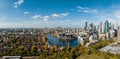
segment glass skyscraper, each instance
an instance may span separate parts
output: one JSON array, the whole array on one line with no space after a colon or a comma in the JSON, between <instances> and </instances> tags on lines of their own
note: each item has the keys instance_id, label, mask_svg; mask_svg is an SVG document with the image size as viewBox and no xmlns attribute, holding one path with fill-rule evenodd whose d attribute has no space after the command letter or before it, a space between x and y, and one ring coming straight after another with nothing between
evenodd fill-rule
<instances>
[{"instance_id":1,"label":"glass skyscraper","mask_svg":"<svg viewBox=\"0 0 120 59\"><path fill-rule=\"evenodd\" d=\"M109 31L109 24L108 20L106 20L104 26L104 33L110 32Z\"/></svg>"}]
</instances>

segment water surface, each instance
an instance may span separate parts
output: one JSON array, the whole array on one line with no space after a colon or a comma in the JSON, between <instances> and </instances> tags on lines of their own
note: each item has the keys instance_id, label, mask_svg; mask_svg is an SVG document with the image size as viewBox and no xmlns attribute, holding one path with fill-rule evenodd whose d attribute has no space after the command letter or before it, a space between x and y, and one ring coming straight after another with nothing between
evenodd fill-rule
<instances>
[{"instance_id":1,"label":"water surface","mask_svg":"<svg viewBox=\"0 0 120 59\"><path fill-rule=\"evenodd\" d=\"M78 46L78 41L79 40L75 39L71 41L64 41L59 39L55 37L50 34L47 35L47 36L49 43L49 44L53 45L62 46L68 46L68 42L70 47L77 46Z\"/></svg>"}]
</instances>

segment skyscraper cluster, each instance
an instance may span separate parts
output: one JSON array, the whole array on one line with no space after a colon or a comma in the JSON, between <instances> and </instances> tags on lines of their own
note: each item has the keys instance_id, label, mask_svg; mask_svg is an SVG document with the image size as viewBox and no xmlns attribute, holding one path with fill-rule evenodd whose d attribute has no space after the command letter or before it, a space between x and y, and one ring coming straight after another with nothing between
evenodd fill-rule
<instances>
[{"instance_id":1,"label":"skyscraper cluster","mask_svg":"<svg viewBox=\"0 0 120 59\"><path fill-rule=\"evenodd\" d=\"M95 32L96 30L96 26L92 23L88 24L88 22L85 22L85 25L84 30L87 32Z\"/></svg>"},{"instance_id":2,"label":"skyscraper cluster","mask_svg":"<svg viewBox=\"0 0 120 59\"><path fill-rule=\"evenodd\" d=\"M94 34L98 36L98 39L110 39L118 36L118 31L119 27L118 26L118 22L112 23L107 20L104 22L99 22L101 23L97 26L96 26L92 23L89 24L89 26L87 22L85 22L85 24L84 31L88 33L88 34L92 34L93 35Z\"/></svg>"},{"instance_id":3,"label":"skyscraper cluster","mask_svg":"<svg viewBox=\"0 0 120 59\"><path fill-rule=\"evenodd\" d=\"M83 33L82 31L80 36L78 36L78 40L82 45L89 46L89 45L97 42L103 40L115 39L115 40L120 38L120 30L118 26L118 23L117 22L113 23L112 23L107 20L104 22L99 22L101 23L97 26L92 23L88 24L88 22L85 22L84 32ZM87 42L85 45L84 42Z\"/></svg>"},{"instance_id":4,"label":"skyscraper cluster","mask_svg":"<svg viewBox=\"0 0 120 59\"><path fill-rule=\"evenodd\" d=\"M118 30L119 26L118 28L118 23L116 22L112 24L112 23L107 20L103 23L102 21L100 24L99 26L98 24L98 33L103 34L105 34L111 31L111 30L116 31L114 30Z\"/></svg>"}]
</instances>

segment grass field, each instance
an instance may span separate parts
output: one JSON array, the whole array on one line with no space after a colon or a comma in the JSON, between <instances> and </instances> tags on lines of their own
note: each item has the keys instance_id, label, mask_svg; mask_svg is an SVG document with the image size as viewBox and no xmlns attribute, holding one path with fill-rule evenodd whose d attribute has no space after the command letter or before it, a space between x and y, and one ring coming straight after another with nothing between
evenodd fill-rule
<instances>
[{"instance_id":1,"label":"grass field","mask_svg":"<svg viewBox=\"0 0 120 59\"><path fill-rule=\"evenodd\" d=\"M105 58L95 55L82 55L78 57L76 58L78 59L103 59Z\"/></svg>"}]
</instances>

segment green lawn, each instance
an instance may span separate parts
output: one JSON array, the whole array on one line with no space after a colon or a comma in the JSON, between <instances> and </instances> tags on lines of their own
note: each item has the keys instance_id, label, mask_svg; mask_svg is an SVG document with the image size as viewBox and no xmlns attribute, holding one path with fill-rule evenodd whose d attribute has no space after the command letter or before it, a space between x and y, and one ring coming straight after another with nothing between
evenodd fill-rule
<instances>
[{"instance_id":1,"label":"green lawn","mask_svg":"<svg viewBox=\"0 0 120 59\"><path fill-rule=\"evenodd\" d=\"M78 57L76 58L78 59L103 59L105 58L95 55L82 55Z\"/></svg>"}]
</instances>

